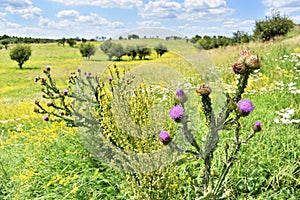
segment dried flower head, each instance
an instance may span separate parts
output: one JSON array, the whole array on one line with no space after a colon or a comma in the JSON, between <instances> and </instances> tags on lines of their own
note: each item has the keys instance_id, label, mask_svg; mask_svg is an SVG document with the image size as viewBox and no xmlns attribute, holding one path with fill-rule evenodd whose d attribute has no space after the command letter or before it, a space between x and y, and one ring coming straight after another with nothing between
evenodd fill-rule
<instances>
[{"instance_id":1,"label":"dried flower head","mask_svg":"<svg viewBox=\"0 0 300 200\"><path fill-rule=\"evenodd\" d=\"M171 141L171 137L169 133L165 131L161 131L159 135L159 138L163 143L164 144L166 145L167 144Z\"/></svg>"},{"instance_id":2,"label":"dried flower head","mask_svg":"<svg viewBox=\"0 0 300 200\"><path fill-rule=\"evenodd\" d=\"M239 57L242 59L245 59L251 55L251 54L250 50L246 49L242 49L239 53Z\"/></svg>"},{"instance_id":3,"label":"dried flower head","mask_svg":"<svg viewBox=\"0 0 300 200\"><path fill-rule=\"evenodd\" d=\"M202 95L206 96L210 94L211 92L211 88L208 86L204 84L200 85L200 86L196 91L198 94L202 96Z\"/></svg>"},{"instance_id":4,"label":"dried flower head","mask_svg":"<svg viewBox=\"0 0 300 200\"><path fill-rule=\"evenodd\" d=\"M240 113L242 116L246 116L251 112L252 112L254 108L253 104L250 100L244 99L245 100L240 100L238 103L238 108L240 112Z\"/></svg>"},{"instance_id":5,"label":"dried flower head","mask_svg":"<svg viewBox=\"0 0 300 200\"><path fill-rule=\"evenodd\" d=\"M174 106L170 111L169 114L172 119L177 122L181 122L180 121L184 114L184 109L179 105Z\"/></svg>"},{"instance_id":6,"label":"dried flower head","mask_svg":"<svg viewBox=\"0 0 300 200\"><path fill-rule=\"evenodd\" d=\"M260 67L260 63L258 55L252 55L250 56L246 59L245 64L251 69L259 69Z\"/></svg>"},{"instance_id":7,"label":"dried flower head","mask_svg":"<svg viewBox=\"0 0 300 200\"><path fill-rule=\"evenodd\" d=\"M242 62L239 61L235 62L232 66L233 71L237 74L244 74L247 70L246 66L242 63Z\"/></svg>"}]
</instances>

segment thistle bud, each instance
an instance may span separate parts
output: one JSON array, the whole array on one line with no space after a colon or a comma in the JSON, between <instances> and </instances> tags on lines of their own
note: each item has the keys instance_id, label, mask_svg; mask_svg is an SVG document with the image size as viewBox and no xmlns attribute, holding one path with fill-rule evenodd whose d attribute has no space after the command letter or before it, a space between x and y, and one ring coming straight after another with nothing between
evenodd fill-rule
<instances>
[{"instance_id":1,"label":"thistle bud","mask_svg":"<svg viewBox=\"0 0 300 200\"><path fill-rule=\"evenodd\" d=\"M165 131L161 131L159 135L159 139L163 142L163 144L167 145L171 140L171 137L169 133Z\"/></svg>"},{"instance_id":2,"label":"thistle bud","mask_svg":"<svg viewBox=\"0 0 300 200\"><path fill-rule=\"evenodd\" d=\"M262 127L261 129L261 123L262 122L259 121L255 122L255 123L253 127L253 131L255 132L257 132L261 131Z\"/></svg>"},{"instance_id":3,"label":"thistle bud","mask_svg":"<svg viewBox=\"0 0 300 200\"><path fill-rule=\"evenodd\" d=\"M233 71L237 74L244 74L247 70L246 66L242 63L242 62L239 61L235 62L232 66Z\"/></svg>"},{"instance_id":4,"label":"thistle bud","mask_svg":"<svg viewBox=\"0 0 300 200\"><path fill-rule=\"evenodd\" d=\"M176 103L178 104L185 103L188 99L188 98L184 91L180 88L178 89L177 90L174 98Z\"/></svg>"},{"instance_id":5,"label":"thistle bud","mask_svg":"<svg viewBox=\"0 0 300 200\"><path fill-rule=\"evenodd\" d=\"M251 69L259 69L260 67L260 63L258 55L252 55L250 56L246 59L245 64Z\"/></svg>"}]
</instances>

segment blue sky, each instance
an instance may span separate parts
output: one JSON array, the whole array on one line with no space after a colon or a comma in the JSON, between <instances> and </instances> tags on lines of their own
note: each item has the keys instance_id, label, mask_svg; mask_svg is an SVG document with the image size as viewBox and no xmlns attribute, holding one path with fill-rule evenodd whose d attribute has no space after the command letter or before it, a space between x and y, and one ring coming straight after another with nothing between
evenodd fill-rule
<instances>
[{"instance_id":1,"label":"blue sky","mask_svg":"<svg viewBox=\"0 0 300 200\"><path fill-rule=\"evenodd\" d=\"M185 36L191 37L197 35L224 35L231 36L234 31L241 30L251 34L256 20L264 19L266 16L270 16L273 11L278 11L294 20L295 23L300 23L300 0L200 0L92 0L0 0L0 35L5 34L15 36L51 38L74 37L83 37L89 39L98 36L112 37L137 28L161 28L173 30L178 32ZM153 35L157 34L155 29L153 29Z\"/></svg>"}]
</instances>

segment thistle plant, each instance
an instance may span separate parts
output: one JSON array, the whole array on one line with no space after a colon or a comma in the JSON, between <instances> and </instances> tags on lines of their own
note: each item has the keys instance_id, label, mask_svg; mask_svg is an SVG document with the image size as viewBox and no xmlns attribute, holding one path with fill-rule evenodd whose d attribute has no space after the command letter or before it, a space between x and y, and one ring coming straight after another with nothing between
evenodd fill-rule
<instances>
[{"instance_id":1,"label":"thistle plant","mask_svg":"<svg viewBox=\"0 0 300 200\"><path fill-rule=\"evenodd\" d=\"M193 197L215 199L221 197L224 190L223 184L231 168L236 161L243 143L247 143L258 132L262 130L260 121L254 123L252 132L245 136L241 134L242 130L241 119L247 117L254 109L254 105L250 100L242 98L250 76L253 71L260 68L260 63L257 55L253 55L249 50L241 50L239 60L232 65L233 72L239 77L235 95L226 94L227 99L220 113L216 114L213 108L214 103L211 97L213 90L208 84L202 84L195 90L202 108L198 116L204 116L203 123L208 133L204 134L205 141L199 140L196 135L203 135L191 127L191 118L188 105L190 98L182 88L178 88L173 97L164 90L164 95L169 96L169 101L162 103L158 101L157 91L153 85L141 82L134 84L135 76L119 69L116 65L108 66L108 71L100 76L87 73L83 73L81 69L77 69L77 73L72 73L68 81L70 85L66 88L58 89L50 74L51 68L46 66L44 72L46 78L37 77L34 82L40 82L42 86L43 98L49 101L45 105L38 101L35 102L36 106L35 112L41 114L44 121L63 120L69 125L78 127L83 143L93 156L99 160L104 161L111 166L125 171L124 179L133 187L136 198L150 199L169 198L180 190L177 181L194 188ZM213 175L213 162L216 156L216 151L220 146L220 131L233 130L234 136L232 144L225 143L223 165L217 176ZM192 169L181 179L180 165L192 159L196 161L196 168ZM174 139L177 137L178 129L188 146L183 146ZM202 168L201 182L191 171L198 169ZM164 193L165 190L169 190L169 194ZM157 109L161 105L164 109ZM152 193L156 190L161 192Z\"/></svg>"},{"instance_id":2,"label":"thistle plant","mask_svg":"<svg viewBox=\"0 0 300 200\"><path fill-rule=\"evenodd\" d=\"M170 134L165 130L159 133L159 137L163 144L169 145L173 148L192 155L197 160L203 164L202 179L201 184L197 184L202 186L202 192L196 196L200 198L217 199L221 197L223 192L222 187L226 177L237 158L242 144L248 142L257 132L261 131L261 122L258 121L254 123L252 133L243 138L241 134L242 127L241 122L241 118L248 116L254 109L254 104L249 100L241 98L247 86L248 79L253 71L260 68L260 63L257 55L253 55L249 50L242 50L239 56L239 60L232 65L233 72L239 76L238 79L237 91L233 97L226 93L227 99L221 113L216 115L212 107L212 100L210 96L212 90L208 85L202 84L196 91L201 100L201 105L205 118L204 123L208 129L204 143L195 139L195 135L189 127L190 122L187 108L185 108L185 105L188 100L188 98L182 89L177 90L174 98L175 102L175 106L170 109L170 117L175 123L180 124L182 134L187 141L191 146L190 148L186 149L177 144L171 142ZM223 166L218 177L216 178L212 178L212 162L215 156L214 155L218 147L220 136L219 132L225 128L227 129L233 129L234 133L233 143L231 144L226 143L224 149L225 158L223 160Z\"/></svg>"}]
</instances>

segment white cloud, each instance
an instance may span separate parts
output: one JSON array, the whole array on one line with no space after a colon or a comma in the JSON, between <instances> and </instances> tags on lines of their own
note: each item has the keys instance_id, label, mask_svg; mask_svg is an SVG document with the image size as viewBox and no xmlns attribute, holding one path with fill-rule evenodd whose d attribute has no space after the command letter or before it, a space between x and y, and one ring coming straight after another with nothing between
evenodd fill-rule
<instances>
[{"instance_id":1,"label":"white cloud","mask_svg":"<svg viewBox=\"0 0 300 200\"><path fill-rule=\"evenodd\" d=\"M116 21L110 21L94 13L90 13L89 15L80 15L79 11L71 10L63 10L59 12L55 15L60 19L60 18L64 19L60 21L55 21L51 19L41 17L39 21L39 26L57 29L62 29L67 27L71 27L72 29L85 30L89 27L89 29L91 28L104 27L104 26L116 28L125 26L122 22Z\"/></svg>"},{"instance_id":2,"label":"white cloud","mask_svg":"<svg viewBox=\"0 0 300 200\"><path fill-rule=\"evenodd\" d=\"M298 0L262 0L262 3L269 7L279 8L286 7L299 7L300 5L300 1Z\"/></svg>"},{"instance_id":3,"label":"white cloud","mask_svg":"<svg viewBox=\"0 0 300 200\"><path fill-rule=\"evenodd\" d=\"M143 18L147 18L164 19L175 19L182 11L182 6L180 3L172 1L164 0L159 0L155 1L150 1L142 8L141 9L139 13Z\"/></svg>"},{"instance_id":4,"label":"white cloud","mask_svg":"<svg viewBox=\"0 0 300 200\"><path fill-rule=\"evenodd\" d=\"M78 11L74 10L63 10L59 12L56 14L56 17L61 18L75 17L79 17L80 15L80 13Z\"/></svg>"},{"instance_id":5,"label":"white cloud","mask_svg":"<svg viewBox=\"0 0 300 200\"><path fill-rule=\"evenodd\" d=\"M13 14L18 14L22 16L23 18L27 19L32 18L36 16L40 16L42 12L42 11L40 8L33 6L32 2L29 0L0 0L0 8L4 8L7 11Z\"/></svg>"},{"instance_id":6,"label":"white cloud","mask_svg":"<svg viewBox=\"0 0 300 200\"><path fill-rule=\"evenodd\" d=\"M278 12L279 11L280 13L285 15L292 19L294 22L298 23L300 22L299 17L300 19L300 13L299 15L300 9L300 1L298 0L283 0L285 1L279 0L262 0L262 3L266 5L268 7L265 12L265 15L268 16L272 16L273 13L274 15L274 11Z\"/></svg>"},{"instance_id":7,"label":"white cloud","mask_svg":"<svg viewBox=\"0 0 300 200\"><path fill-rule=\"evenodd\" d=\"M141 8L140 9L139 14L144 18L167 19L173 19L197 22L202 21L218 21L222 20L226 16L230 15L235 11L228 7L225 0L186 0L182 3L177 2L168 0L158 0L156 1L150 1Z\"/></svg>"},{"instance_id":8,"label":"white cloud","mask_svg":"<svg viewBox=\"0 0 300 200\"><path fill-rule=\"evenodd\" d=\"M161 22L156 21L152 20L149 20L145 21L138 21L136 22L139 26L144 27L156 27L161 25Z\"/></svg>"},{"instance_id":9,"label":"white cloud","mask_svg":"<svg viewBox=\"0 0 300 200\"><path fill-rule=\"evenodd\" d=\"M142 5L143 4L142 0L52 0L50 1L61 3L65 5L79 6L86 5L93 6L97 6L105 8L127 8L138 7Z\"/></svg>"}]
</instances>

